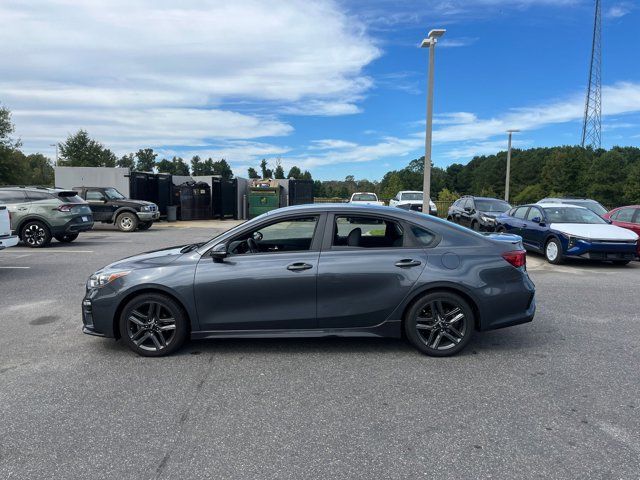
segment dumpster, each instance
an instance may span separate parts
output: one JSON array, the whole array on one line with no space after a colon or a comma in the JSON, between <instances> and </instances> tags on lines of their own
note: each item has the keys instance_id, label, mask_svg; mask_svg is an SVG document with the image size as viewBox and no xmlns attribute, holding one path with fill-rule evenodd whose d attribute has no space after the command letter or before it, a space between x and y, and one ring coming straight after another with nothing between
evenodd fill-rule
<instances>
[{"instance_id":1,"label":"dumpster","mask_svg":"<svg viewBox=\"0 0 640 480\"><path fill-rule=\"evenodd\" d=\"M249 218L253 218L266 212L279 208L280 204L280 186L273 181L269 180L259 181L254 181L249 189L248 198L249 210L248 214Z\"/></svg>"},{"instance_id":2,"label":"dumpster","mask_svg":"<svg viewBox=\"0 0 640 480\"><path fill-rule=\"evenodd\" d=\"M196 182L190 181L182 184L174 188L174 202L178 207L178 216L180 220L203 220L211 218L211 191L209 185L203 182Z\"/></svg>"}]
</instances>

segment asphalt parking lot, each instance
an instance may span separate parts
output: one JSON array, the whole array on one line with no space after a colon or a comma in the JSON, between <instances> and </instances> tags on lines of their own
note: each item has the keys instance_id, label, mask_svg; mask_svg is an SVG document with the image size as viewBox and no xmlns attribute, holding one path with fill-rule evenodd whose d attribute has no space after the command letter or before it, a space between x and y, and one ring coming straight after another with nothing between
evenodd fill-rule
<instances>
[{"instance_id":1,"label":"asphalt parking lot","mask_svg":"<svg viewBox=\"0 0 640 480\"><path fill-rule=\"evenodd\" d=\"M122 343L81 334L80 305L87 277L101 266L126 256L157 248L205 240L213 235L212 228L153 227L150 231L127 234L102 226L69 245L53 242L50 248L39 250L17 247L0 253L0 479L335 478L640 478L640 262L624 267L578 262L560 266L548 265L540 256L528 255L529 272L537 287L538 311L533 323L477 335L462 355L441 359L424 356L399 339L320 339L224 340L191 342L172 357L154 359L135 356Z\"/></svg>"}]
</instances>

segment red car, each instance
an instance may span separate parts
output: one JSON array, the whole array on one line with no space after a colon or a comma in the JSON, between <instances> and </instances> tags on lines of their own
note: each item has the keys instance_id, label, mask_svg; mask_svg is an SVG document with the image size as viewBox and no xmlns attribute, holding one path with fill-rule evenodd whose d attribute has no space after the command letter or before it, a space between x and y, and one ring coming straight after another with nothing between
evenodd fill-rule
<instances>
[{"instance_id":1,"label":"red car","mask_svg":"<svg viewBox=\"0 0 640 480\"><path fill-rule=\"evenodd\" d=\"M625 206L614 209L603 215L603 218L608 219L615 225L631 230L640 236L640 205L634 205L630 206ZM639 240L638 251L638 256L640 256L640 242Z\"/></svg>"}]
</instances>

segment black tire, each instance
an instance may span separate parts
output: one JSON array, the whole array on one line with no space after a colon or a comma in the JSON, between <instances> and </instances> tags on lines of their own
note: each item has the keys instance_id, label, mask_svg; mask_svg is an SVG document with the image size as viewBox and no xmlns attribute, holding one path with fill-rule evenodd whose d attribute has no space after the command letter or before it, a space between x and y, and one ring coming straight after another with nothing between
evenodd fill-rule
<instances>
[{"instance_id":1,"label":"black tire","mask_svg":"<svg viewBox=\"0 0 640 480\"><path fill-rule=\"evenodd\" d=\"M21 227L20 238L27 247L34 248L43 248L50 244L52 237L51 233L47 225L40 221L32 220L28 221Z\"/></svg>"},{"instance_id":2,"label":"black tire","mask_svg":"<svg viewBox=\"0 0 640 480\"><path fill-rule=\"evenodd\" d=\"M162 294L148 293L143 293L127 303L122 311L119 321L119 329L121 337L130 349L139 355L149 357L157 357L171 354L183 345L188 335L188 319L183 309L172 299Z\"/></svg>"},{"instance_id":3,"label":"black tire","mask_svg":"<svg viewBox=\"0 0 640 480\"><path fill-rule=\"evenodd\" d=\"M129 212L123 212L118 215L116 219L116 225L120 231L127 232L131 232L135 231L138 227L138 220L137 216L133 213Z\"/></svg>"},{"instance_id":4,"label":"black tire","mask_svg":"<svg viewBox=\"0 0 640 480\"><path fill-rule=\"evenodd\" d=\"M497 226L495 230L497 234L498 233L504 233L506 232L506 228L504 226L500 225L498 226Z\"/></svg>"},{"instance_id":5,"label":"black tire","mask_svg":"<svg viewBox=\"0 0 640 480\"><path fill-rule=\"evenodd\" d=\"M562 247L559 241L555 238L550 238L545 245L544 253L545 257L549 263L557 265L563 263Z\"/></svg>"},{"instance_id":6,"label":"black tire","mask_svg":"<svg viewBox=\"0 0 640 480\"><path fill-rule=\"evenodd\" d=\"M70 243L77 239L79 235L80 234L76 232L74 233L70 233L60 234L54 235L54 238L58 241L64 243Z\"/></svg>"},{"instance_id":7,"label":"black tire","mask_svg":"<svg viewBox=\"0 0 640 480\"><path fill-rule=\"evenodd\" d=\"M152 226L153 222L154 221L148 221L146 222L139 222L138 226L138 230L144 231L149 229Z\"/></svg>"},{"instance_id":8,"label":"black tire","mask_svg":"<svg viewBox=\"0 0 640 480\"><path fill-rule=\"evenodd\" d=\"M475 320L473 311L469 305L463 298L456 294L448 292L433 292L425 295L416 301L408 311L404 320L404 328L406 336L412 345L422 352L430 356L441 357L454 355L464 349L473 336L475 325ZM432 315L434 310L438 312L436 316ZM463 316L456 321L459 315Z\"/></svg>"},{"instance_id":9,"label":"black tire","mask_svg":"<svg viewBox=\"0 0 640 480\"><path fill-rule=\"evenodd\" d=\"M612 261L612 263L617 266L624 266L631 262L629 261L631 260L616 260Z\"/></svg>"},{"instance_id":10,"label":"black tire","mask_svg":"<svg viewBox=\"0 0 640 480\"><path fill-rule=\"evenodd\" d=\"M453 220L452 216L447 216L447 221L452 222L453 222Z\"/></svg>"}]
</instances>

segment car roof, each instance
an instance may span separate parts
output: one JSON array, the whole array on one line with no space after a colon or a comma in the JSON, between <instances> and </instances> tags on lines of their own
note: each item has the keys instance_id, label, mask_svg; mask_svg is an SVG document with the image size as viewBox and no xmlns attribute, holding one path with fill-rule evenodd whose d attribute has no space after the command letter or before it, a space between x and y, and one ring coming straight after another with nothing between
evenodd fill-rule
<instances>
[{"instance_id":1,"label":"car roof","mask_svg":"<svg viewBox=\"0 0 640 480\"><path fill-rule=\"evenodd\" d=\"M554 202L548 202L543 203L539 203L528 205L522 205L525 206L537 206L545 208L550 208L548 207L555 208L553 207L560 208L568 208L587 209L587 208L582 206L564 203Z\"/></svg>"},{"instance_id":2,"label":"car roof","mask_svg":"<svg viewBox=\"0 0 640 480\"><path fill-rule=\"evenodd\" d=\"M469 198L484 200L491 200L509 203L505 201L505 200L492 197L473 196L468 196L466 197L460 197L463 198Z\"/></svg>"},{"instance_id":3,"label":"car roof","mask_svg":"<svg viewBox=\"0 0 640 480\"><path fill-rule=\"evenodd\" d=\"M423 193L422 191L408 190L402 190L404 191L399 191L399 193Z\"/></svg>"},{"instance_id":4,"label":"car roof","mask_svg":"<svg viewBox=\"0 0 640 480\"><path fill-rule=\"evenodd\" d=\"M420 217L433 218L432 216L410 210L406 210L394 207L379 205L371 205L344 203L317 203L313 204L305 204L279 208L265 213L264 216L275 216L286 215L292 213L312 213L316 214L324 212L351 212L361 214L379 214L392 216L411 221L419 221Z\"/></svg>"}]
</instances>

